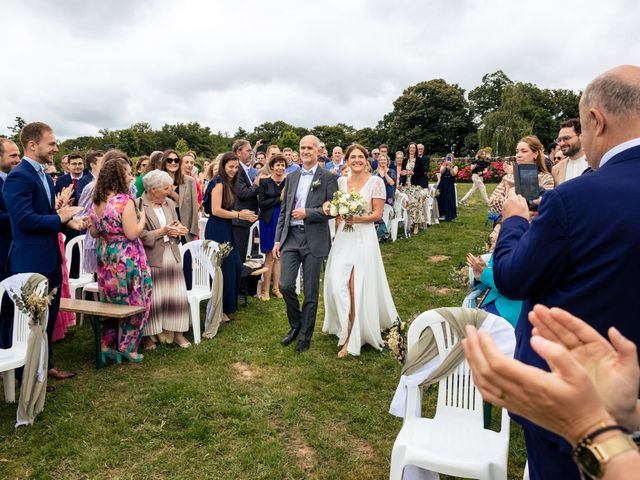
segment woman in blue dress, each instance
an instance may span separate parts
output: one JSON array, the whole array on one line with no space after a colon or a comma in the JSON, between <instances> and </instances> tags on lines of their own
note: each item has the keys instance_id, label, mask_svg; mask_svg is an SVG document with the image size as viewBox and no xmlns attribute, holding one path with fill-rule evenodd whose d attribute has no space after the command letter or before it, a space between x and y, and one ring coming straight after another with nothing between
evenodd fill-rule
<instances>
[{"instance_id":1,"label":"woman in blue dress","mask_svg":"<svg viewBox=\"0 0 640 480\"><path fill-rule=\"evenodd\" d=\"M277 298L282 298L279 288L280 270L280 260L275 258L272 253L280 210L282 192L285 185L285 178L286 160L284 156L276 154L267 162L272 176L260 180L258 196L260 211L259 217L260 249L265 256L264 266L269 270L263 274L262 291L258 296L264 301L268 301L270 297L271 276L273 275L273 293Z\"/></svg>"},{"instance_id":2,"label":"woman in blue dress","mask_svg":"<svg viewBox=\"0 0 640 480\"><path fill-rule=\"evenodd\" d=\"M225 322L229 320L228 315L237 311L237 303L241 280L242 263L233 239L232 230L232 219L240 219L255 223L257 216L250 210L233 210L236 198L235 191L236 178L239 167L239 160L235 153L227 152L221 158L218 170L218 174L208 185L203 201L204 211L210 215L205 228L205 238L220 243L229 242L234 248L222 263L221 267L223 278L223 310L225 317Z\"/></svg>"}]
</instances>

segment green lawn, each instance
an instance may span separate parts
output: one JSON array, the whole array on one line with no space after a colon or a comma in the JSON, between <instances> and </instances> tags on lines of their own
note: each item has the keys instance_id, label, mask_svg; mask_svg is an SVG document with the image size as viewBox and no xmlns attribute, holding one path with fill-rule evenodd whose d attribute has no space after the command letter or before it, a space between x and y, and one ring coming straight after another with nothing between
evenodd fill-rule
<instances>
[{"instance_id":1,"label":"green lawn","mask_svg":"<svg viewBox=\"0 0 640 480\"><path fill-rule=\"evenodd\" d=\"M380 479L387 478L391 448L402 421L387 413L399 376L400 366L386 349L382 353L365 346L360 357L337 359L336 338L321 334L323 312L321 304L311 351L298 355L278 342L288 329L283 300L273 299L267 304L251 298L230 323L222 326L217 337L188 350L168 346L147 354L143 364L107 368L97 372L94 367L92 333L88 324L70 333L64 341L55 345L57 365L79 371L77 379L54 383L56 391L48 395L44 413L38 417L34 426L14 431L15 404L0 403L0 478L69 479L344 479L355 478ZM437 306L459 306L465 294L452 274L452 266L464 261L466 251L480 251L490 230L484 225L487 212L476 195L468 208L461 207L456 221L434 227L413 238L382 246L389 282L402 319ZM520 429L513 424L509 472L509 479L521 479L525 458ZM433 390L425 395L427 409L433 409L435 398ZM470 185L459 185L460 197Z\"/></svg>"}]
</instances>

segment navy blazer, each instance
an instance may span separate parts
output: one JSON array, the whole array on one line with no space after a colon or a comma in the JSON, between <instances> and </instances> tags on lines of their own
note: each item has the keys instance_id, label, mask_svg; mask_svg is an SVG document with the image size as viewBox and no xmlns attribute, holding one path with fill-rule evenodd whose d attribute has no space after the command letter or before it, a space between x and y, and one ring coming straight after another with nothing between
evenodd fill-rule
<instances>
[{"instance_id":1,"label":"navy blazer","mask_svg":"<svg viewBox=\"0 0 640 480\"><path fill-rule=\"evenodd\" d=\"M58 234L62 228L61 221L54 208L55 203L53 182L49 176L45 176L48 183L51 195L47 198L46 191L35 169L27 161L23 160L11 171L4 184L3 195L7 202L7 206L13 237L9 253L8 270L13 273L31 272L49 274L61 265L61 258L58 243Z\"/></svg>"},{"instance_id":2,"label":"navy blazer","mask_svg":"<svg viewBox=\"0 0 640 480\"><path fill-rule=\"evenodd\" d=\"M7 262L9 250L12 239L11 226L9 217L2 193L5 181L0 177L0 271L6 271Z\"/></svg>"},{"instance_id":3,"label":"navy blazer","mask_svg":"<svg viewBox=\"0 0 640 480\"><path fill-rule=\"evenodd\" d=\"M538 216L530 223L522 217L512 217L504 221L494 253L494 280L500 292L511 299L526 300L516 330L517 343L515 357L529 364L548 370L548 365L530 348L531 326L526 316L536 302L551 307L560 307L585 320L606 338L608 328L613 325L632 341L640 345L640 324L635 313L637 309L638 266L640 266L640 187L640 145L617 154L597 171L574 179L546 192L542 199Z\"/></svg>"},{"instance_id":4,"label":"navy blazer","mask_svg":"<svg viewBox=\"0 0 640 480\"><path fill-rule=\"evenodd\" d=\"M251 210L257 214L259 210L258 199L258 187L251 180L244 170L243 166L239 166L237 176L235 189L236 197L234 209L239 211L245 209ZM253 222L237 219L232 219L232 225L241 227L250 228Z\"/></svg>"}]
</instances>

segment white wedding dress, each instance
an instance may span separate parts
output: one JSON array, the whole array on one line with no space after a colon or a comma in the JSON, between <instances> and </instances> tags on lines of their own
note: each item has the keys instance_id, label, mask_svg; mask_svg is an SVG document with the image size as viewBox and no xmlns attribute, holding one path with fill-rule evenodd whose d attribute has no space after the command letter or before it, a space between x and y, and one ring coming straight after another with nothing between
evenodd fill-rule
<instances>
[{"instance_id":1,"label":"white wedding dress","mask_svg":"<svg viewBox=\"0 0 640 480\"><path fill-rule=\"evenodd\" d=\"M343 346L348 336L350 304L349 281L352 270L354 275L355 318L347 349L349 354L359 355L362 344L369 344L380 351L384 345L380 331L390 328L398 316L389 288L377 237L374 223L352 225L355 229L350 232L343 232L344 222L341 222L329 255L324 278L324 298L325 314L322 332L338 335L338 346ZM372 198L386 199L386 194L383 179L373 175L361 189L360 193L365 200L366 209L372 212ZM343 191L347 192L347 177L340 177L337 186Z\"/></svg>"}]
</instances>

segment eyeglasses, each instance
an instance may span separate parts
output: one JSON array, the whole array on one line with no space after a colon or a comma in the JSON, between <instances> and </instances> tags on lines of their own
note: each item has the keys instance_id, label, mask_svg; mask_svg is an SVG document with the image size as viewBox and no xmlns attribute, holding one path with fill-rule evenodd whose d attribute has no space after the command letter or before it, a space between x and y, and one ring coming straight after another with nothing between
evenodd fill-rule
<instances>
[{"instance_id":1,"label":"eyeglasses","mask_svg":"<svg viewBox=\"0 0 640 480\"><path fill-rule=\"evenodd\" d=\"M373 152L372 155L374 156L378 156L379 154L379 152Z\"/></svg>"},{"instance_id":2,"label":"eyeglasses","mask_svg":"<svg viewBox=\"0 0 640 480\"><path fill-rule=\"evenodd\" d=\"M178 164L180 163L180 159L171 157L170 157L166 159L166 163Z\"/></svg>"},{"instance_id":3,"label":"eyeglasses","mask_svg":"<svg viewBox=\"0 0 640 480\"><path fill-rule=\"evenodd\" d=\"M567 142L571 139L575 137L578 137L578 135L574 135L572 136L565 136L555 139L555 142L558 144L565 142Z\"/></svg>"}]
</instances>

